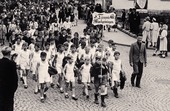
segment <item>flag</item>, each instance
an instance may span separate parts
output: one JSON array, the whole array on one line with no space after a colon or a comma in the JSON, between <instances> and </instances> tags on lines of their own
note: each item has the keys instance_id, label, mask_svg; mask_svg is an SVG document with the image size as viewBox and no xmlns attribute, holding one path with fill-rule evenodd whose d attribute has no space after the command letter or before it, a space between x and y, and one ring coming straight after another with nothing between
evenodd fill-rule
<instances>
[{"instance_id":1,"label":"flag","mask_svg":"<svg viewBox=\"0 0 170 111\"><path fill-rule=\"evenodd\" d=\"M136 9L147 9L148 7L148 0L136 0L134 1L135 3L134 4Z\"/></svg>"}]
</instances>

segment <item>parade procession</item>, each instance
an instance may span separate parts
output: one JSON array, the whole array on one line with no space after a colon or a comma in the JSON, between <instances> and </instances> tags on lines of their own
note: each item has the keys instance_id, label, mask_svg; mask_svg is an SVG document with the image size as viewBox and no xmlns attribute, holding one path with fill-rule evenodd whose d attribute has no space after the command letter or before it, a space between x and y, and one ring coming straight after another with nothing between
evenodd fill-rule
<instances>
[{"instance_id":1,"label":"parade procession","mask_svg":"<svg viewBox=\"0 0 170 111\"><path fill-rule=\"evenodd\" d=\"M170 1L155 0L1 0L0 3L0 111L90 111L170 111L170 95L169 91L170 87L170 66L168 54L170 50L169 22L170 12ZM163 5L159 7L160 3Z\"/></svg>"}]
</instances>

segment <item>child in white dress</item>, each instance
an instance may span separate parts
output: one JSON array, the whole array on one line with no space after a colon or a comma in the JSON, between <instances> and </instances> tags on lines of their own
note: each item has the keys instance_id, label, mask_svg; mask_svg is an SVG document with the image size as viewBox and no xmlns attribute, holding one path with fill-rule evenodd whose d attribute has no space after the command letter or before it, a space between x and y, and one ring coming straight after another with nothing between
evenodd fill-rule
<instances>
[{"instance_id":1,"label":"child in white dress","mask_svg":"<svg viewBox=\"0 0 170 111\"><path fill-rule=\"evenodd\" d=\"M39 44L35 44L35 46L34 50L31 54L30 59L31 63L30 67L31 65L30 69L32 73L33 77L33 79L35 82L35 87L34 94L37 94L38 92L38 83L36 75L36 70L37 64L40 60L40 53L41 53L40 49Z\"/></svg>"},{"instance_id":2,"label":"child in white dress","mask_svg":"<svg viewBox=\"0 0 170 111\"><path fill-rule=\"evenodd\" d=\"M63 69L62 64L63 66L64 52L64 46L63 45L59 45L58 48L58 52L56 52L54 59L54 65L57 70L58 74L58 80L57 87L60 88L60 93L64 93L63 88L63 77L62 73Z\"/></svg>"},{"instance_id":3,"label":"child in white dress","mask_svg":"<svg viewBox=\"0 0 170 111\"><path fill-rule=\"evenodd\" d=\"M88 87L88 83L90 83L91 82L90 75L91 64L90 63L90 59L91 58L87 57L85 59L85 64L82 65L80 69L82 77L82 82L84 86L83 89L83 95L86 95L86 98L89 99Z\"/></svg>"},{"instance_id":4,"label":"child in white dress","mask_svg":"<svg viewBox=\"0 0 170 111\"><path fill-rule=\"evenodd\" d=\"M24 88L27 89L28 87L27 80L27 76L29 72L30 68L30 54L31 54L29 50L27 49L28 47L28 43L25 42L24 44L23 42L22 49L20 52L19 58L19 62L20 68L21 68L20 73L23 77Z\"/></svg>"},{"instance_id":5,"label":"child in white dress","mask_svg":"<svg viewBox=\"0 0 170 111\"><path fill-rule=\"evenodd\" d=\"M54 48L50 49L50 43L46 42L45 44L45 48L44 52L47 54L46 58L49 64L52 65L52 58L54 57L53 53L54 55L53 51L56 50ZM51 87L54 88L53 78L54 76L53 74L51 77Z\"/></svg>"}]
</instances>

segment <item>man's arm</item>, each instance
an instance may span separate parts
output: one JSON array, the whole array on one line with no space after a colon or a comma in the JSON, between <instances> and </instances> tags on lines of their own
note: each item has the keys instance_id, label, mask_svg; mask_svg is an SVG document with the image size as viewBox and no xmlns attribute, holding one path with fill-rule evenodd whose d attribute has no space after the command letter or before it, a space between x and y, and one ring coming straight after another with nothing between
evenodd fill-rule
<instances>
[{"instance_id":1,"label":"man's arm","mask_svg":"<svg viewBox=\"0 0 170 111\"><path fill-rule=\"evenodd\" d=\"M132 67L133 64L133 57L134 49L134 45L132 44L130 48L129 57L129 62Z\"/></svg>"},{"instance_id":2,"label":"man's arm","mask_svg":"<svg viewBox=\"0 0 170 111\"><path fill-rule=\"evenodd\" d=\"M14 82L13 87L14 85L13 90L16 91L18 87L18 77L17 72L16 63L13 63L13 78Z\"/></svg>"},{"instance_id":3,"label":"man's arm","mask_svg":"<svg viewBox=\"0 0 170 111\"><path fill-rule=\"evenodd\" d=\"M145 21L142 27L143 32L144 31L146 27L146 24Z\"/></svg>"},{"instance_id":4,"label":"man's arm","mask_svg":"<svg viewBox=\"0 0 170 111\"><path fill-rule=\"evenodd\" d=\"M144 45L144 58L145 68L147 64L147 56L146 47Z\"/></svg>"}]
</instances>

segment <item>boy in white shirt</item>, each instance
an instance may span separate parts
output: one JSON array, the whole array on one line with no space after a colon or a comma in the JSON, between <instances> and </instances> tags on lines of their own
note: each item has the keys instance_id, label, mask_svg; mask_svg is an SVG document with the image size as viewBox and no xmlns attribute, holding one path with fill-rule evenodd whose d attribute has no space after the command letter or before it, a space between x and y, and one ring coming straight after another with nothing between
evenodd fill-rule
<instances>
[{"instance_id":1,"label":"boy in white shirt","mask_svg":"<svg viewBox=\"0 0 170 111\"><path fill-rule=\"evenodd\" d=\"M42 103L43 101L44 103L46 96L47 98L46 93L47 89L48 90L50 82L50 75L48 73L48 65L49 67L48 61L46 57L47 57L47 54L45 52L41 52L41 55L40 53L41 60L37 63L37 67L36 70L40 86L40 94L41 98L40 98Z\"/></svg>"},{"instance_id":2,"label":"boy in white shirt","mask_svg":"<svg viewBox=\"0 0 170 111\"><path fill-rule=\"evenodd\" d=\"M58 48L58 52L56 52L54 59L54 60L53 64L54 62L53 67L54 65L57 70L59 78L58 76L58 84L57 85L59 89L60 87L60 93L64 93L63 88L63 74L62 76L63 69L62 64L63 66L64 53L64 49L63 45L59 45Z\"/></svg>"},{"instance_id":3,"label":"boy in white shirt","mask_svg":"<svg viewBox=\"0 0 170 111\"><path fill-rule=\"evenodd\" d=\"M77 68L76 68L74 63L73 62L73 57L69 57L68 55L68 62L64 67L63 73L66 81L65 92L65 98L69 98L68 93L68 88L70 81L72 85L72 94L73 92L72 96L73 101L74 100L78 100L78 99L75 95L75 81L74 72L75 68L77 71Z\"/></svg>"},{"instance_id":4,"label":"boy in white shirt","mask_svg":"<svg viewBox=\"0 0 170 111\"><path fill-rule=\"evenodd\" d=\"M118 88L117 89L120 78L120 73L122 70L122 63L119 57L120 56L120 52L116 51L114 54L114 58L115 58L113 61L113 66L111 75L112 81L112 85L114 96L117 98L119 98L118 94L118 90L117 92Z\"/></svg>"}]
</instances>

